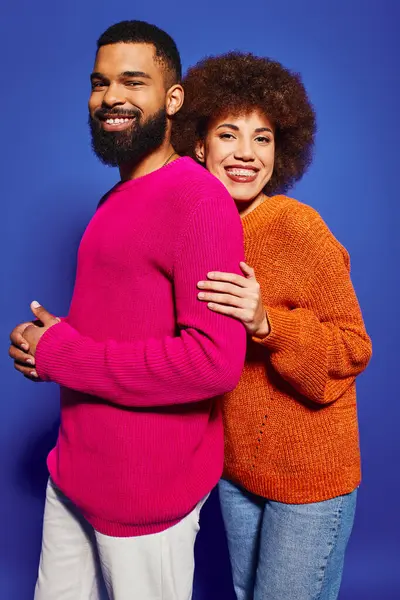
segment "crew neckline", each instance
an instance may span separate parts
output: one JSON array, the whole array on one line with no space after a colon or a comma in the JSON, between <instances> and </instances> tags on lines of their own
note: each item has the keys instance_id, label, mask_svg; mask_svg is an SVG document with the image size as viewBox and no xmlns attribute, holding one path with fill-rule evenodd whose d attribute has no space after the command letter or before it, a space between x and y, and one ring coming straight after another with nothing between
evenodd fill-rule
<instances>
[{"instance_id":1,"label":"crew neckline","mask_svg":"<svg viewBox=\"0 0 400 600\"><path fill-rule=\"evenodd\" d=\"M151 172L133 179L125 181L120 181L116 184L112 190L112 192L118 192L123 191L147 179L152 178L168 170L173 168L177 165L192 159L190 157L184 156L180 156L180 157L170 162Z\"/></svg>"}]
</instances>

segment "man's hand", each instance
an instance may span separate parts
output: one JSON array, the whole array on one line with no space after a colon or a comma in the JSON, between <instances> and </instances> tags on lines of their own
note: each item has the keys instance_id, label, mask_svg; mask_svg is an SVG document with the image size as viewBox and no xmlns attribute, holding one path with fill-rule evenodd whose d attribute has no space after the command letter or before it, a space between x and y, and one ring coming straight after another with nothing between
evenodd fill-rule
<instances>
[{"instance_id":1,"label":"man's hand","mask_svg":"<svg viewBox=\"0 0 400 600\"><path fill-rule=\"evenodd\" d=\"M26 322L19 325L14 329L10 336L11 344L9 351L9 355L14 361L14 365L17 370L30 379L37 380L38 376L36 370L34 369L36 348L39 341L43 334L52 326L60 322L60 319L51 314L36 301L31 303L31 309L38 321L32 322Z\"/></svg>"},{"instance_id":2,"label":"man's hand","mask_svg":"<svg viewBox=\"0 0 400 600\"><path fill-rule=\"evenodd\" d=\"M14 361L15 368L21 372L27 377L37 379L37 374L34 368L35 362L34 357L29 352L29 345L23 337L24 332L28 326L32 325L32 322L26 322L17 326L10 335L11 344L9 350L9 355Z\"/></svg>"}]
</instances>

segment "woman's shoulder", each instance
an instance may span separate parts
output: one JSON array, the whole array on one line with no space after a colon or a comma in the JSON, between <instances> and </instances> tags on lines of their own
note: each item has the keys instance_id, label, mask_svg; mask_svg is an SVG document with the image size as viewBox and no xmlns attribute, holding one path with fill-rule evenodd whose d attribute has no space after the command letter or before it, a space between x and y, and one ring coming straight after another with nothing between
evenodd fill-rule
<instances>
[{"instance_id":1,"label":"woman's shoulder","mask_svg":"<svg viewBox=\"0 0 400 600\"><path fill-rule=\"evenodd\" d=\"M252 239L258 239L257 246L262 238L271 250L282 253L302 261L302 257L307 257L307 261L319 262L321 260L334 261L340 258L349 266L350 259L347 251L334 235L317 210L311 206L286 195L276 195L266 199L254 219L246 224L248 244L251 244Z\"/></svg>"},{"instance_id":2,"label":"woman's shoulder","mask_svg":"<svg viewBox=\"0 0 400 600\"><path fill-rule=\"evenodd\" d=\"M271 201L275 203L277 207L276 217L287 227L291 228L298 233L304 233L318 235L327 235L330 230L316 209L311 206L291 197L280 195L271 197Z\"/></svg>"},{"instance_id":3,"label":"woman's shoulder","mask_svg":"<svg viewBox=\"0 0 400 600\"><path fill-rule=\"evenodd\" d=\"M316 244L335 248L346 255L348 253L332 232L327 224L317 210L311 206L298 200L288 196L277 196L273 197L278 206L277 219L285 229L285 233L289 233L297 239L302 239L309 244L316 243Z\"/></svg>"}]
</instances>

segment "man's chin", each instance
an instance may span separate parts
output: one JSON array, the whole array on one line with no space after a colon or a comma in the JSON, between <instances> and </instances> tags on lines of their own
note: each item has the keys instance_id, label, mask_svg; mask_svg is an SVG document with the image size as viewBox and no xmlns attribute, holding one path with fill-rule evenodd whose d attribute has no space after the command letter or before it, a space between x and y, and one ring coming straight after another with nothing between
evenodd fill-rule
<instances>
[{"instance_id":1,"label":"man's chin","mask_svg":"<svg viewBox=\"0 0 400 600\"><path fill-rule=\"evenodd\" d=\"M129 149L117 148L115 146L105 147L97 146L93 144L92 147L95 154L100 161L107 166L116 167L126 164L138 164L149 152L140 147L134 149L130 148Z\"/></svg>"},{"instance_id":2,"label":"man's chin","mask_svg":"<svg viewBox=\"0 0 400 600\"><path fill-rule=\"evenodd\" d=\"M164 108L150 118L144 124L136 119L129 123L107 123L98 119L89 116L89 122L92 138L92 147L95 153L101 162L106 165L115 167L124 164L137 164L146 156L157 149L163 142L165 138L167 126L166 114Z\"/></svg>"},{"instance_id":3,"label":"man's chin","mask_svg":"<svg viewBox=\"0 0 400 600\"><path fill-rule=\"evenodd\" d=\"M115 157L111 158L111 157L105 154L103 154L94 149L94 152L96 156L103 165L110 167L118 167L119 165L116 158Z\"/></svg>"}]
</instances>

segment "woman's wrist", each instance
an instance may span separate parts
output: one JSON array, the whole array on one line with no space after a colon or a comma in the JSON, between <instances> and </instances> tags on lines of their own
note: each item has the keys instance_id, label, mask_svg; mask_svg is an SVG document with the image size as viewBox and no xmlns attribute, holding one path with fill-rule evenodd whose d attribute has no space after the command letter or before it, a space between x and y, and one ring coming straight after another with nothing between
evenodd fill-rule
<instances>
[{"instance_id":1,"label":"woman's wrist","mask_svg":"<svg viewBox=\"0 0 400 600\"><path fill-rule=\"evenodd\" d=\"M263 320L260 326L257 330L252 336L257 338L262 339L268 336L270 332L270 327L268 319L266 312Z\"/></svg>"}]
</instances>

